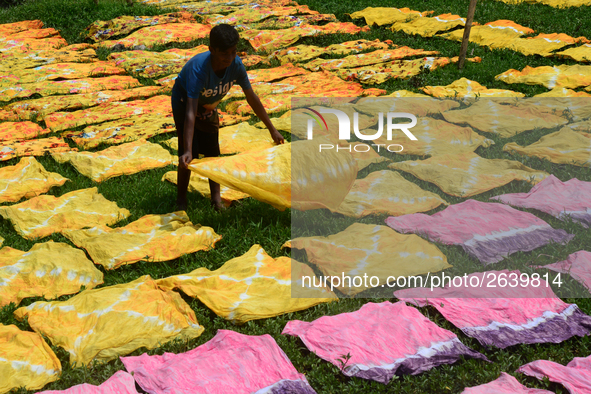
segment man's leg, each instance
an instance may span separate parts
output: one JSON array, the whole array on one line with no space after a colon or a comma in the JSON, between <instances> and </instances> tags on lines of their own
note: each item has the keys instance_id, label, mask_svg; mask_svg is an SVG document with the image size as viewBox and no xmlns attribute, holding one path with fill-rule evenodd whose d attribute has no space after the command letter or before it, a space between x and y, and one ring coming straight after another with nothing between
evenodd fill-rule
<instances>
[{"instance_id":1,"label":"man's leg","mask_svg":"<svg viewBox=\"0 0 591 394\"><path fill-rule=\"evenodd\" d=\"M210 179L209 180L210 191L211 197L211 201L213 208L217 211L219 211L225 209L225 207L222 202L220 191L220 184L217 183Z\"/></svg>"}]
</instances>

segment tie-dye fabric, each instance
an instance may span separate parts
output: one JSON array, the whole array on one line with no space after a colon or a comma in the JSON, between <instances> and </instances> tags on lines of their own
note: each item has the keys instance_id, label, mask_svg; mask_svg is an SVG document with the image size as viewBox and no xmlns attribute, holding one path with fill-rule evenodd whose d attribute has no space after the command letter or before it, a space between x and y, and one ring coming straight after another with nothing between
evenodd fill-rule
<instances>
[{"instance_id":1,"label":"tie-dye fabric","mask_svg":"<svg viewBox=\"0 0 591 394\"><path fill-rule=\"evenodd\" d=\"M21 122L6 122L0 123L0 143L19 141L33 139L37 137L51 132L49 129L44 129L37 124L29 121L25 121Z\"/></svg>"},{"instance_id":2,"label":"tie-dye fabric","mask_svg":"<svg viewBox=\"0 0 591 394\"><path fill-rule=\"evenodd\" d=\"M224 127L219 130L219 144L221 154L232 154L245 152L251 150L265 150L276 146L268 131L252 126L245 122L244 122L234 126Z\"/></svg>"},{"instance_id":3,"label":"tie-dye fabric","mask_svg":"<svg viewBox=\"0 0 591 394\"><path fill-rule=\"evenodd\" d=\"M506 205L494 203L485 203L470 199L462 203L451 205L444 210L431 216L420 213L386 218L386 224L397 231L404 233L420 233L432 241L450 245L459 245L469 254L485 264L491 264L501 261L504 257L519 251L530 251L547 244L551 241L562 244L568 243L574 236L561 229L554 229L546 222L527 212L519 211Z\"/></svg>"},{"instance_id":4,"label":"tie-dye fabric","mask_svg":"<svg viewBox=\"0 0 591 394\"><path fill-rule=\"evenodd\" d=\"M522 385L516 378L502 371L500 377L492 382L477 386L465 388L461 394L552 394L553 392L541 389L532 389Z\"/></svg>"},{"instance_id":5,"label":"tie-dye fabric","mask_svg":"<svg viewBox=\"0 0 591 394\"><path fill-rule=\"evenodd\" d=\"M380 7L368 7L362 10L354 12L349 15L352 19L364 18L368 26L376 24L379 26L412 20L432 14L434 11L429 11L421 12L412 10L408 8Z\"/></svg>"},{"instance_id":6,"label":"tie-dye fabric","mask_svg":"<svg viewBox=\"0 0 591 394\"><path fill-rule=\"evenodd\" d=\"M95 45L108 48L115 48L119 46L126 48L132 48L138 46L143 46L150 48L157 45L175 43L189 42L201 38L207 38L212 26L195 23L177 23L161 24L145 27L138 30L126 37L118 40L108 40L100 42Z\"/></svg>"},{"instance_id":7,"label":"tie-dye fabric","mask_svg":"<svg viewBox=\"0 0 591 394\"><path fill-rule=\"evenodd\" d=\"M63 177L57 173L47 171L34 157L24 157L15 166L6 166L0 168L0 203L13 202L19 201L22 198L31 198L47 192L53 187L58 186L62 186L68 179Z\"/></svg>"},{"instance_id":8,"label":"tie-dye fabric","mask_svg":"<svg viewBox=\"0 0 591 394\"><path fill-rule=\"evenodd\" d=\"M546 66L534 67L526 66L522 71L511 69L494 77L495 79L509 84L516 83L522 83L530 85L542 85L550 89L557 87L570 88L574 88L591 85L591 66L573 65L562 64L557 66Z\"/></svg>"},{"instance_id":9,"label":"tie-dye fabric","mask_svg":"<svg viewBox=\"0 0 591 394\"><path fill-rule=\"evenodd\" d=\"M321 358L340 368L345 375L376 381L387 385L394 375L416 375L440 365L453 363L460 360L461 356L470 357L488 361L485 356L463 345L454 333L439 327L424 316L417 309L408 306L403 302L391 303L387 301L382 303L366 303L358 311L331 316L324 316L311 322L295 320L288 322L281 334L296 336L302 340L308 349ZM350 355L346 366L341 368L342 355Z\"/></svg>"},{"instance_id":10,"label":"tie-dye fabric","mask_svg":"<svg viewBox=\"0 0 591 394\"><path fill-rule=\"evenodd\" d=\"M571 394L575 394L591 392L591 356L585 358L579 357L575 358L565 366L552 361L544 360L537 360L522 366L516 371L539 379L547 379L553 382L563 385Z\"/></svg>"},{"instance_id":11,"label":"tie-dye fabric","mask_svg":"<svg viewBox=\"0 0 591 394\"><path fill-rule=\"evenodd\" d=\"M511 45L523 35L534 33L533 29L518 24L509 20L499 20L480 25L475 24L471 27L469 41L480 45L489 47L491 49L506 49L511 47ZM462 42L464 30L459 29L438 35L443 38Z\"/></svg>"},{"instance_id":12,"label":"tie-dye fabric","mask_svg":"<svg viewBox=\"0 0 591 394\"><path fill-rule=\"evenodd\" d=\"M289 63L278 67L262 69L250 70L248 72L248 77L251 84L259 82L269 82L278 80L299 75L309 74L310 72L298 66L296 66Z\"/></svg>"},{"instance_id":13,"label":"tie-dye fabric","mask_svg":"<svg viewBox=\"0 0 591 394\"><path fill-rule=\"evenodd\" d=\"M591 44L586 44L581 46L570 48L560 52L556 52L554 55L558 57L562 57L571 59L576 61L583 62L591 62Z\"/></svg>"},{"instance_id":14,"label":"tie-dye fabric","mask_svg":"<svg viewBox=\"0 0 591 394\"><path fill-rule=\"evenodd\" d=\"M62 231L63 235L76 245L86 250L95 264L99 264L108 270L117 268L123 265L144 261L158 262L171 260L200 250L209 250L214 248L216 242L223 238L210 227L192 224L184 211L162 215L147 215L123 227L112 228L102 225L83 230Z\"/></svg>"},{"instance_id":15,"label":"tie-dye fabric","mask_svg":"<svg viewBox=\"0 0 591 394\"><path fill-rule=\"evenodd\" d=\"M450 110L461 106L456 100L444 100L434 99L427 96L405 91L398 91L390 95L377 98L361 98L357 100L354 106L356 111L367 114L375 114L381 112L385 114L389 112L402 112L411 113L418 117L423 117L429 115L438 115Z\"/></svg>"},{"instance_id":16,"label":"tie-dye fabric","mask_svg":"<svg viewBox=\"0 0 591 394\"><path fill-rule=\"evenodd\" d=\"M43 26L43 22L39 20L28 20L22 21L12 23L0 24L0 33L4 36L6 36L30 29L41 29Z\"/></svg>"},{"instance_id":17,"label":"tie-dye fabric","mask_svg":"<svg viewBox=\"0 0 591 394\"><path fill-rule=\"evenodd\" d=\"M10 220L18 233L28 240L32 240L71 229L79 229L103 224L111 225L131 215L127 209L120 209L115 202L111 202L101 195L96 188L83 189L70 192L58 197L47 195L42 195L21 203L10 206L0 206L0 214L5 220Z\"/></svg>"},{"instance_id":18,"label":"tie-dye fabric","mask_svg":"<svg viewBox=\"0 0 591 394\"><path fill-rule=\"evenodd\" d=\"M62 138L56 137L50 137L48 138L36 139L24 141L4 143L0 146L0 161L5 161L16 157L27 156L42 156L47 152L63 152L73 150Z\"/></svg>"},{"instance_id":19,"label":"tie-dye fabric","mask_svg":"<svg viewBox=\"0 0 591 394\"><path fill-rule=\"evenodd\" d=\"M22 54L42 49L52 48L57 49L68 45L65 39L60 36L58 31L52 28L48 28L46 29L32 29L9 35L0 37L0 52L9 53Z\"/></svg>"},{"instance_id":20,"label":"tie-dye fabric","mask_svg":"<svg viewBox=\"0 0 591 394\"><path fill-rule=\"evenodd\" d=\"M36 302L28 306L17 309L14 313L15 317L20 320L27 318L29 324L36 332L49 338L53 345L61 347L70 354L70 363L76 367L88 365L93 361L104 363L143 347L151 349L174 340L189 340L200 336L204 329L198 323L194 312L178 293L160 290L151 276L143 276L131 282L84 291L66 301Z\"/></svg>"},{"instance_id":21,"label":"tie-dye fabric","mask_svg":"<svg viewBox=\"0 0 591 394\"><path fill-rule=\"evenodd\" d=\"M524 97L525 94L509 90L497 89L489 89L475 81L470 80L466 78L462 78L444 86L426 86L420 89L429 95L436 97L469 98L473 98L477 97L481 98L488 97Z\"/></svg>"},{"instance_id":22,"label":"tie-dye fabric","mask_svg":"<svg viewBox=\"0 0 591 394\"><path fill-rule=\"evenodd\" d=\"M85 63L96 62L98 58L94 49L90 48L90 44L84 44L89 46L84 48L81 44L76 44L57 49L50 48L48 49L40 49L33 51L22 53L18 52L0 53L0 71L8 74L10 71L33 68L54 63Z\"/></svg>"},{"instance_id":23,"label":"tie-dye fabric","mask_svg":"<svg viewBox=\"0 0 591 394\"><path fill-rule=\"evenodd\" d=\"M310 10L307 5L299 5L297 6L280 6L268 8L269 7L260 7L244 8L226 15L212 15L203 17L202 22L209 25L227 24L234 25L245 24L247 25L259 22L273 16L278 16L302 14L318 14L318 12Z\"/></svg>"},{"instance_id":24,"label":"tie-dye fabric","mask_svg":"<svg viewBox=\"0 0 591 394\"><path fill-rule=\"evenodd\" d=\"M537 184L527 193L515 193L499 195L491 198L516 207L535 209L546 213L563 220L571 219L573 221L581 223L586 228L591 227L591 203L586 196L591 195L591 182L584 182L574 178L564 182L552 175Z\"/></svg>"},{"instance_id":25,"label":"tie-dye fabric","mask_svg":"<svg viewBox=\"0 0 591 394\"><path fill-rule=\"evenodd\" d=\"M332 45L325 47L320 47L312 45L300 45L279 50L272 53L270 57L278 59L282 64L302 62L308 60L324 55L347 55L351 53L356 53L371 49L388 49L392 44L392 40L386 40L382 42L378 39L371 41L361 39Z\"/></svg>"},{"instance_id":26,"label":"tie-dye fabric","mask_svg":"<svg viewBox=\"0 0 591 394\"><path fill-rule=\"evenodd\" d=\"M459 26L464 26L466 20L458 15L456 15L447 13L432 17L418 17L409 22L396 22L389 28L393 31L402 31L408 34L417 34L426 37L431 37L440 32L450 30Z\"/></svg>"},{"instance_id":27,"label":"tie-dye fabric","mask_svg":"<svg viewBox=\"0 0 591 394\"><path fill-rule=\"evenodd\" d=\"M591 293L591 252L582 250L572 254L570 254L566 260L543 266L536 266L539 268L545 268L557 272L568 274L574 279L584 285Z\"/></svg>"},{"instance_id":28,"label":"tie-dye fabric","mask_svg":"<svg viewBox=\"0 0 591 394\"><path fill-rule=\"evenodd\" d=\"M22 331L15 325L0 325L0 345L2 349L2 356L0 360L0 374L3 378L0 382L0 393L4 394L24 386L27 390L35 390L40 389L47 384L58 379L62 369L60 361L51 349L39 334L27 331Z\"/></svg>"},{"instance_id":29,"label":"tie-dye fabric","mask_svg":"<svg viewBox=\"0 0 591 394\"><path fill-rule=\"evenodd\" d=\"M208 342L188 352L179 354L168 353L151 356L147 354L134 357L122 357L121 361L143 389L153 394L164 394L168 392L167 387L174 387L177 394L226 393L242 394L263 393L316 394L314 390L308 383L304 375L299 373L294 367L287 356L270 335L250 336L227 330L218 330L217 334Z\"/></svg>"},{"instance_id":30,"label":"tie-dye fabric","mask_svg":"<svg viewBox=\"0 0 591 394\"><path fill-rule=\"evenodd\" d=\"M247 26L241 25L236 26L237 29L245 29L249 27L257 30L280 29L287 29L295 26L299 26L305 24L317 24L323 22L338 22L334 14L316 14L314 15L302 15L294 16L288 15L268 18L258 23L252 23Z\"/></svg>"},{"instance_id":31,"label":"tie-dye fabric","mask_svg":"<svg viewBox=\"0 0 591 394\"><path fill-rule=\"evenodd\" d=\"M575 38L563 33L554 33L550 34L540 34L534 37L522 38L515 39L510 45L509 49L519 52L527 56L528 55L552 56L553 52L564 47L578 43L589 43L589 40L584 37L579 37Z\"/></svg>"},{"instance_id":32,"label":"tie-dye fabric","mask_svg":"<svg viewBox=\"0 0 591 394\"><path fill-rule=\"evenodd\" d=\"M583 92L578 92L574 90L565 88L555 88L547 92L535 95L532 97L591 97L591 94Z\"/></svg>"},{"instance_id":33,"label":"tie-dye fabric","mask_svg":"<svg viewBox=\"0 0 591 394\"><path fill-rule=\"evenodd\" d=\"M191 174L188 189L189 192L197 192L206 198L210 199L210 190L209 181L207 178L200 176L195 172L191 172ZM225 206L230 206L232 202L238 200L249 197L247 193L240 192L224 186L220 186L220 191L222 202ZM170 182L177 185L178 171L169 171L163 175L162 180Z\"/></svg>"},{"instance_id":34,"label":"tie-dye fabric","mask_svg":"<svg viewBox=\"0 0 591 394\"><path fill-rule=\"evenodd\" d=\"M85 383L83 384L77 385L65 390L49 390L38 393L39 394L139 394L136 389L135 385L135 381L132 375L124 371L118 371L106 381L98 386Z\"/></svg>"},{"instance_id":35,"label":"tie-dye fabric","mask_svg":"<svg viewBox=\"0 0 591 394\"><path fill-rule=\"evenodd\" d=\"M64 243L50 242L36 244L27 252L7 247L0 249L0 308L12 303L18 305L22 299L29 297L43 297L47 299L53 299L63 295L78 293L83 285L87 290L103 283L103 275L91 262L82 251Z\"/></svg>"}]
</instances>

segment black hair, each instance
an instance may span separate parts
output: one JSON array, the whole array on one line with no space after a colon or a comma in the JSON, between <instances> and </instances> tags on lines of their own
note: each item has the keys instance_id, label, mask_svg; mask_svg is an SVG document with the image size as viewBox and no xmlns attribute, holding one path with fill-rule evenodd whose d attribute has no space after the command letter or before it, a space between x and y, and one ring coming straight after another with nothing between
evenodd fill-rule
<instances>
[{"instance_id":1,"label":"black hair","mask_svg":"<svg viewBox=\"0 0 591 394\"><path fill-rule=\"evenodd\" d=\"M227 24L220 24L213 27L210 32L210 47L214 48L218 50L224 51L238 44L240 38L239 34L236 29L232 26Z\"/></svg>"}]
</instances>

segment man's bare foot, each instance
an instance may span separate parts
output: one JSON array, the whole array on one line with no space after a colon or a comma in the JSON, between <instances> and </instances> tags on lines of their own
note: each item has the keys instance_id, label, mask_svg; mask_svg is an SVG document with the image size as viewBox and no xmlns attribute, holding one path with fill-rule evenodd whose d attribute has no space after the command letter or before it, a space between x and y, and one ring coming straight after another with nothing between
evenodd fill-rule
<instances>
[{"instance_id":1,"label":"man's bare foot","mask_svg":"<svg viewBox=\"0 0 591 394\"><path fill-rule=\"evenodd\" d=\"M213 208L216 212L221 212L227 209L227 207L221 202L223 201L217 201L211 200L211 204Z\"/></svg>"},{"instance_id":2,"label":"man's bare foot","mask_svg":"<svg viewBox=\"0 0 591 394\"><path fill-rule=\"evenodd\" d=\"M186 210L188 206L187 201L186 199L177 199L176 204L176 209L179 211L186 211Z\"/></svg>"}]
</instances>

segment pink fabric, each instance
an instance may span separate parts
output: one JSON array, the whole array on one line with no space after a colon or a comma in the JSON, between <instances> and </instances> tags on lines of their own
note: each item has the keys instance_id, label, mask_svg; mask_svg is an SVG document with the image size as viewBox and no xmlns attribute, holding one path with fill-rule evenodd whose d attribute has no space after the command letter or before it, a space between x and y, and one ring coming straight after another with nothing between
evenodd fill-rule
<instances>
[{"instance_id":1,"label":"pink fabric","mask_svg":"<svg viewBox=\"0 0 591 394\"><path fill-rule=\"evenodd\" d=\"M528 193L515 193L496 196L491 198L513 206L536 209L563 220L567 217L571 217L573 221L577 221L586 227L591 226L591 182L584 182L574 178L566 182L561 181L553 175L551 175L534 186Z\"/></svg>"},{"instance_id":2,"label":"pink fabric","mask_svg":"<svg viewBox=\"0 0 591 394\"><path fill-rule=\"evenodd\" d=\"M567 260L544 266L538 266L538 268L544 268L561 273L570 274L570 276L581 283L591 292L591 252L585 251L579 251L568 256Z\"/></svg>"},{"instance_id":3,"label":"pink fabric","mask_svg":"<svg viewBox=\"0 0 591 394\"><path fill-rule=\"evenodd\" d=\"M578 394L591 393L591 356L584 358L575 358L565 366L551 361L543 360L537 360L520 367L517 371L536 378L541 379L547 376L550 381L561 384L572 394Z\"/></svg>"},{"instance_id":4,"label":"pink fabric","mask_svg":"<svg viewBox=\"0 0 591 394\"><path fill-rule=\"evenodd\" d=\"M65 390L50 390L41 392L36 394L140 394L136 391L134 378L128 373L124 371L118 371L105 382L99 386L95 386L90 384L85 384L77 385Z\"/></svg>"},{"instance_id":5,"label":"pink fabric","mask_svg":"<svg viewBox=\"0 0 591 394\"><path fill-rule=\"evenodd\" d=\"M516 378L504 372L502 372L499 378L489 383L465 389L461 394L552 394L553 392L541 389L531 389L524 386L518 382Z\"/></svg>"},{"instance_id":6,"label":"pink fabric","mask_svg":"<svg viewBox=\"0 0 591 394\"><path fill-rule=\"evenodd\" d=\"M242 394L262 392L269 393L279 393L283 392L311 394L315 392L307 382L306 378L295 369L285 354L270 335L250 336L227 330L219 330L215 337L206 343L188 352L179 354L168 353L152 356L145 354L134 357L122 357L121 359L126 368L144 390L152 394L195 394L199 393Z\"/></svg>"},{"instance_id":7,"label":"pink fabric","mask_svg":"<svg viewBox=\"0 0 591 394\"><path fill-rule=\"evenodd\" d=\"M408 306L403 302L391 303L366 303L359 311L331 316L324 316L312 322L305 322L296 320L288 322L282 333L300 337L308 349L327 361L342 369L344 374L378 381L386 385L395 374L417 374L442 364L452 363L458 360L460 355L470 356L486 360L485 356L464 346L452 332L439 327L424 316L417 309ZM341 362L346 354L351 356L343 369Z\"/></svg>"}]
</instances>

